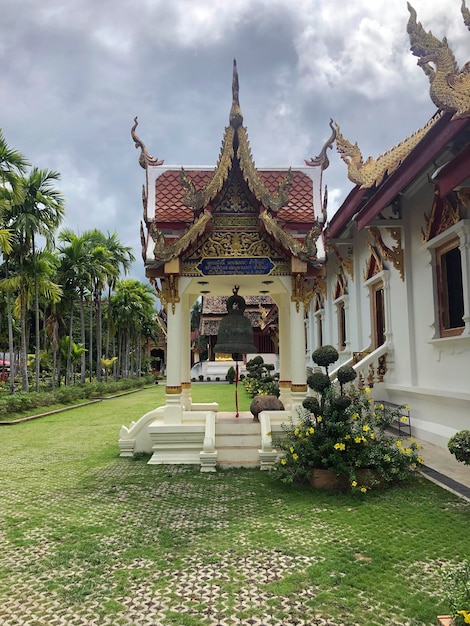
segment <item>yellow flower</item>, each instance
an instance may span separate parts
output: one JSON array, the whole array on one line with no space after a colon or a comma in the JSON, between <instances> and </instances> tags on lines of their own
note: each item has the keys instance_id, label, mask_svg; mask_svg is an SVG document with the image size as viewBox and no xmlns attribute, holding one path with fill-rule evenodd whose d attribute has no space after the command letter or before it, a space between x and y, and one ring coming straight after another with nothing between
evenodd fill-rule
<instances>
[{"instance_id":1,"label":"yellow flower","mask_svg":"<svg viewBox=\"0 0 470 626\"><path fill-rule=\"evenodd\" d=\"M400 421L403 422L407 422L408 420L408 418L407 417L403 415L403 416L400 417Z\"/></svg>"},{"instance_id":2,"label":"yellow flower","mask_svg":"<svg viewBox=\"0 0 470 626\"><path fill-rule=\"evenodd\" d=\"M359 414L357 413L355 413L351 416L353 420L357 420L359 418Z\"/></svg>"},{"instance_id":3,"label":"yellow flower","mask_svg":"<svg viewBox=\"0 0 470 626\"><path fill-rule=\"evenodd\" d=\"M357 485L357 481L353 480L355 481L351 481L353 482L351 483L352 487L356 487Z\"/></svg>"},{"instance_id":4,"label":"yellow flower","mask_svg":"<svg viewBox=\"0 0 470 626\"><path fill-rule=\"evenodd\" d=\"M310 434L313 434L314 432L314 428L312 427L311 426L309 430Z\"/></svg>"},{"instance_id":5,"label":"yellow flower","mask_svg":"<svg viewBox=\"0 0 470 626\"><path fill-rule=\"evenodd\" d=\"M384 410L384 406L385 405L381 404L377 406L379 407L378 408L382 410Z\"/></svg>"},{"instance_id":6,"label":"yellow flower","mask_svg":"<svg viewBox=\"0 0 470 626\"><path fill-rule=\"evenodd\" d=\"M344 439L346 440L350 440L351 436L348 434L346 435L345 435Z\"/></svg>"},{"instance_id":7,"label":"yellow flower","mask_svg":"<svg viewBox=\"0 0 470 626\"><path fill-rule=\"evenodd\" d=\"M363 431L366 432L367 432L371 429L370 428L368 425L364 425L363 427Z\"/></svg>"},{"instance_id":8,"label":"yellow flower","mask_svg":"<svg viewBox=\"0 0 470 626\"><path fill-rule=\"evenodd\" d=\"M368 394L371 393L371 389L368 387L366 387L364 391Z\"/></svg>"},{"instance_id":9,"label":"yellow flower","mask_svg":"<svg viewBox=\"0 0 470 626\"><path fill-rule=\"evenodd\" d=\"M424 458L420 456L418 456L417 461L419 464L423 464L424 462Z\"/></svg>"},{"instance_id":10,"label":"yellow flower","mask_svg":"<svg viewBox=\"0 0 470 626\"><path fill-rule=\"evenodd\" d=\"M414 441L415 441L413 437L410 437L409 440L410 443L414 443Z\"/></svg>"},{"instance_id":11,"label":"yellow flower","mask_svg":"<svg viewBox=\"0 0 470 626\"><path fill-rule=\"evenodd\" d=\"M367 488L365 487L361 487L360 490L362 493L366 493L367 492Z\"/></svg>"},{"instance_id":12,"label":"yellow flower","mask_svg":"<svg viewBox=\"0 0 470 626\"><path fill-rule=\"evenodd\" d=\"M376 434L372 433L371 432L370 439L375 439L375 435Z\"/></svg>"},{"instance_id":13,"label":"yellow flower","mask_svg":"<svg viewBox=\"0 0 470 626\"><path fill-rule=\"evenodd\" d=\"M341 451L345 450L345 446L346 447L344 443L336 443L334 446L335 449L337 449Z\"/></svg>"},{"instance_id":14,"label":"yellow flower","mask_svg":"<svg viewBox=\"0 0 470 626\"><path fill-rule=\"evenodd\" d=\"M403 446L402 445L402 441L401 440L397 440L399 441L396 441L396 445L399 447Z\"/></svg>"},{"instance_id":15,"label":"yellow flower","mask_svg":"<svg viewBox=\"0 0 470 626\"><path fill-rule=\"evenodd\" d=\"M416 449L418 450L422 449L422 446L419 444L417 444Z\"/></svg>"},{"instance_id":16,"label":"yellow flower","mask_svg":"<svg viewBox=\"0 0 470 626\"><path fill-rule=\"evenodd\" d=\"M299 430L297 427L294 431L294 433L296 436L299 435Z\"/></svg>"},{"instance_id":17,"label":"yellow flower","mask_svg":"<svg viewBox=\"0 0 470 626\"><path fill-rule=\"evenodd\" d=\"M386 457L385 455L385 460L388 462L392 461L391 460L391 458L388 454Z\"/></svg>"},{"instance_id":18,"label":"yellow flower","mask_svg":"<svg viewBox=\"0 0 470 626\"><path fill-rule=\"evenodd\" d=\"M289 449L291 453L294 453L294 448L292 445Z\"/></svg>"},{"instance_id":19,"label":"yellow flower","mask_svg":"<svg viewBox=\"0 0 470 626\"><path fill-rule=\"evenodd\" d=\"M466 610L462 610L457 612L458 614L463 616L464 618L464 623L469 624L470 624L470 612Z\"/></svg>"},{"instance_id":20,"label":"yellow flower","mask_svg":"<svg viewBox=\"0 0 470 626\"><path fill-rule=\"evenodd\" d=\"M298 458L298 454L294 453L292 456L292 457L294 461L298 460L299 456Z\"/></svg>"},{"instance_id":21,"label":"yellow flower","mask_svg":"<svg viewBox=\"0 0 470 626\"><path fill-rule=\"evenodd\" d=\"M287 463L286 459L284 458L281 459L281 464L284 465Z\"/></svg>"},{"instance_id":22,"label":"yellow flower","mask_svg":"<svg viewBox=\"0 0 470 626\"><path fill-rule=\"evenodd\" d=\"M404 406L405 410L409 411L410 410L410 406L408 404Z\"/></svg>"},{"instance_id":23,"label":"yellow flower","mask_svg":"<svg viewBox=\"0 0 470 626\"><path fill-rule=\"evenodd\" d=\"M356 436L354 440L355 442L356 443L361 443L362 439L363 438L358 436L357 437Z\"/></svg>"},{"instance_id":24,"label":"yellow flower","mask_svg":"<svg viewBox=\"0 0 470 626\"><path fill-rule=\"evenodd\" d=\"M267 436L271 436L271 431L270 431L266 433Z\"/></svg>"},{"instance_id":25,"label":"yellow flower","mask_svg":"<svg viewBox=\"0 0 470 626\"><path fill-rule=\"evenodd\" d=\"M412 451L411 448L406 448L405 451L406 454L409 455L410 455Z\"/></svg>"},{"instance_id":26,"label":"yellow flower","mask_svg":"<svg viewBox=\"0 0 470 626\"><path fill-rule=\"evenodd\" d=\"M322 417L321 415L317 417L317 419L316 417L317 423L321 423L323 418Z\"/></svg>"}]
</instances>

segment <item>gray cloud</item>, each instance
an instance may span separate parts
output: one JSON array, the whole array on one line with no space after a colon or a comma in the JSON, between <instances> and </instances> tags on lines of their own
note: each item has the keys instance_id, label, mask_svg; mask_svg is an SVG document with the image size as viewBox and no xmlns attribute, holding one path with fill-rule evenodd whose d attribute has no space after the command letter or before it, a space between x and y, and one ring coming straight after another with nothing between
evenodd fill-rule
<instances>
[{"instance_id":1,"label":"gray cloud","mask_svg":"<svg viewBox=\"0 0 470 626\"><path fill-rule=\"evenodd\" d=\"M329 135L328 120L333 116L347 137L359 143L365 157L379 154L426 122L436 109L428 97L429 83L410 52L406 29L408 14L405 1L331 0L240 0L237 4L223 0L46 0L3 0L0 28L0 93L0 123L9 144L22 152L36 165L61 171L61 187L67 198L66 225L80 232L93 227L117 232L124 244L133 246L140 260L139 223L142 215L141 190L145 177L129 134L135 114L139 116L138 132L152 154L171 164L215 165L231 104L231 61L236 56L240 75L240 99L255 161L258 166L303 164L303 159L316 155ZM446 36L461 66L468 60L468 32L463 25L459 0L441 0L438 6L425 0L413 0L420 21L438 37ZM324 178L329 187L331 208L336 208L352 186L347 180L345 166L336 154L331 154L331 165ZM132 274L143 280L143 266L138 260Z\"/></svg>"}]
</instances>

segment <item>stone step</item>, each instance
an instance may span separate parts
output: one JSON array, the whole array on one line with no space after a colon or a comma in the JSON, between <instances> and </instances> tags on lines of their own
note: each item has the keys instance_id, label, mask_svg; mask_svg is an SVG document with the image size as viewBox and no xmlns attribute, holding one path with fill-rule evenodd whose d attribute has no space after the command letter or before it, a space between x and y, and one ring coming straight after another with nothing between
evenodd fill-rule
<instances>
[{"instance_id":1,"label":"stone step","mask_svg":"<svg viewBox=\"0 0 470 626\"><path fill-rule=\"evenodd\" d=\"M217 465L236 467L259 466L259 456L258 447L231 446L229 447L217 447Z\"/></svg>"}]
</instances>

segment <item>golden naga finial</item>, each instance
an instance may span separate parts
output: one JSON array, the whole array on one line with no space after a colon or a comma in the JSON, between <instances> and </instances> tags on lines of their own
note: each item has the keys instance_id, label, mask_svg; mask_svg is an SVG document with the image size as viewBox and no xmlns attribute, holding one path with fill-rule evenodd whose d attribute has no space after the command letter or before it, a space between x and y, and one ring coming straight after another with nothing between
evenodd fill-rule
<instances>
[{"instance_id":1,"label":"golden naga finial","mask_svg":"<svg viewBox=\"0 0 470 626\"><path fill-rule=\"evenodd\" d=\"M237 67L236 61L234 58L233 65L232 88L232 105L229 118L230 124L234 129L239 128L243 123L243 117L240 106L239 101L239 83Z\"/></svg>"},{"instance_id":2,"label":"golden naga finial","mask_svg":"<svg viewBox=\"0 0 470 626\"><path fill-rule=\"evenodd\" d=\"M407 26L407 31L409 35L412 53L419 58L418 63L428 77L430 84L430 96L435 105L441 110L454 113L453 119L470 116L470 63L466 64L460 71L445 36L441 41L433 35L431 31L426 32L417 18L416 10L408 2L408 8L410 16ZM466 25L470 27L470 15L463 0L462 7L462 14Z\"/></svg>"},{"instance_id":3,"label":"golden naga finial","mask_svg":"<svg viewBox=\"0 0 470 626\"><path fill-rule=\"evenodd\" d=\"M153 157L149 154L145 145L137 135L135 131L138 125L138 120L137 115L134 119L134 124L131 130L131 136L135 144L135 147L141 149L141 153L139 159L139 163L144 170L149 165L159 166L164 164L164 160L160 160Z\"/></svg>"},{"instance_id":4,"label":"golden naga finial","mask_svg":"<svg viewBox=\"0 0 470 626\"><path fill-rule=\"evenodd\" d=\"M330 117L329 125L332 131L330 138L326 141L319 155L314 158L311 158L309 161L305 160L305 164L308 166L316 167L320 166L322 171L328 168L329 164L329 160L327 154L327 150L328 148L332 149L333 144L336 138L336 129L333 121Z\"/></svg>"},{"instance_id":5,"label":"golden naga finial","mask_svg":"<svg viewBox=\"0 0 470 626\"><path fill-rule=\"evenodd\" d=\"M438 113L422 127L374 160L371 156L365 162L357 143L352 143L342 135L338 124L334 122L336 130L336 141L337 151L348 168L348 179L362 188L369 188L380 185L385 175L389 175L394 172L415 147L441 117L443 113Z\"/></svg>"}]
</instances>

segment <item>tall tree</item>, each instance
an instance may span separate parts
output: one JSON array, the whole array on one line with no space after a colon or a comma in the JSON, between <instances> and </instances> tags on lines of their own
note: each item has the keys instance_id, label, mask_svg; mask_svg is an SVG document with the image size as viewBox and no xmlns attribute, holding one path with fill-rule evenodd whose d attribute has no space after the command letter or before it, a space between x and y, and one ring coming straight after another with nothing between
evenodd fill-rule
<instances>
[{"instance_id":1,"label":"tall tree","mask_svg":"<svg viewBox=\"0 0 470 626\"><path fill-rule=\"evenodd\" d=\"M7 221L7 215L11 205L20 203L22 199L22 186L20 183L19 175L24 173L29 164L23 155L18 151L11 149L7 143L1 129L0 130L0 220L2 231L2 236L7 238L0 245L5 258L5 269L7 279L8 277L8 256L11 251L11 244L12 234L10 230L4 227ZM11 293L7 291L7 310L10 360L10 392L13 393L15 389L14 382L15 376L14 343L13 323Z\"/></svg>"},{"instance_id":2,"label":"tall tree","mask_svg":"<svg viewBox=\"0 0 470 626\"><path fill-rule=\"evenodd\" d=\"M26 259L31 256L33 267L35 324L35 338L36 390L39 390L40 348L40 322L38 281L34 276L37 266L36 238L41 235L45 241L46 249L50 249L54 241L54 235L63 218L64 212L64 199L60 191L55 188L55 183L60 177L59 172L33 167L29 174L20 178L21 194L21 203L12 205L9 211L9 227L15 231L17 243L14 247L14 253L18 259L20 272L23 271ZM23 390L28 390L27 361L26 328L24 292L20 292L22 323L22 354L21 363L22 385ZM26 279L19 284L27 285Z\"/></svg>"}]
</instances>

